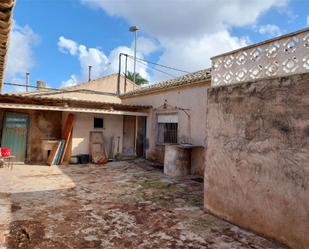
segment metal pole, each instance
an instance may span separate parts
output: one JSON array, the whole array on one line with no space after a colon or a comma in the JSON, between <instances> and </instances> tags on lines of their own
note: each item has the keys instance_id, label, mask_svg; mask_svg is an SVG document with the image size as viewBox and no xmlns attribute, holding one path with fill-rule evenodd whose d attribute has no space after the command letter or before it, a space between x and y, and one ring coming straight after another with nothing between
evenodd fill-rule
<instances>
[{"instance_id":1,"label":"metal pole","mask_svg":"<svg viewBox=\"0 0 309 249\"><path fill-rule=\"evenodd\" d=\"M91 70L92 66L88 66L88 81L91 81Z\"/></svg>"},{"instance_id":2,"label":"metal pole","mask_svg":"<svg viewBox=\"0 0 309 249\"><path fill-rule=\"evenodd\" d=\"M134 76L133 81L135 84L136 80L136 48L137 44L136 46L137 40L137 31L133 32L135 33L135 41L134 56Z\"/></svg>"},{"instance_id":3,"label":"metal pole","mask_svg":"<svg viewBox=\"0 0 309 249\"><path fill-rule=\"evenodd\" d=\"M26 92L28 92L29 81L29 77L30 73L28 72L26 72Z\"/></svg>"},{"instance_id":4,"label":"metal pole","mask_svg":"<svg viewBox=\"0 0 309 249\"><path fill-rule=\"evenodd\" d=\"M124 93L126 93L127 83L127 62L128 56L129 55L125 54L126 58L125 63L125 78L124 89Z\"/></svg>"},{"instance_id":5,"label":"metal pole","mask_svg":"<svg viewBox=\"0 0 309 249\"><path fill-rule=\"evenodd\" d=\"M119 56L119 69L118 73L117 86L117 95L120 95L120 82L121 68L121 59L122 53L120 53Z\"/></svg>"}]
</instances>

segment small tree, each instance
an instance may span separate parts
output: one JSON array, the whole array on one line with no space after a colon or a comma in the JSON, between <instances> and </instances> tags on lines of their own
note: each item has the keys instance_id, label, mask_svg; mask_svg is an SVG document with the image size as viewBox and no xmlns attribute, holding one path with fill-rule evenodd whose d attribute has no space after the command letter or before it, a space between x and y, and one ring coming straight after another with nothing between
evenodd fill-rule
<instances>
[{"instance_id":1,"label":"small tree","mask_svg":"<svg viewBox=\"0 0 309 249\"><path fill-rule=\"evenodd\" d=\"M135 73L135 84L140 85L149 83L148 82L148 80L147 80L140 75L139 73ZM126 76L126 78L132 81L133 83L134 81L134 73L129 71L128 72Z\"/></svg>"}]
</instances>

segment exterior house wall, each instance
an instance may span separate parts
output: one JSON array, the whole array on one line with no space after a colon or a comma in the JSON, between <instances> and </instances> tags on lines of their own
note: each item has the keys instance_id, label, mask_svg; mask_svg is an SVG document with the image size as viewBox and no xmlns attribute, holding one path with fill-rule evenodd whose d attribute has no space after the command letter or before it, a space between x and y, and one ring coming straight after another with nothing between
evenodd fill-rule
<instances>
[{"instance_id":1,"label":"exterior house wall","mask_svg":"<svg viewBox=\"0 0 309 249\"><path fill-rule=\"evenodd\" d=\"M171 89L164 89L159 92L154 92L142 95L132 96L122 98L122 103L126 104L149 105L153 107L149 112L149 115L147 119L147 133L148 147L146 153L146 158L158 161L162 163L164 162L164 146L157 144L157 114L162 113L178 113L178 143L192 143L193 145L204 146L206 133L204 126L206 122L206 105L207 89L208 83L200 83L202 84L182 87ZM198 149L193 152L194 158L192 161L192 168L194 168L193 172L203 175L204 170L204 161L196 158L204 158L204 150ZM191 116L189 118L185 112L186 112ZM165 103L166 108L163 107ZM179 109L184 109L184 111Z\"/></svg>"},{"instance_id":2,"label":"exterior house wall","mask_svg":"<svg viewBox=\"0 0 309 249\"><path fill-rule=\"evenodd\" d=\"M232 222L268 236L287 244L292 248L304 249L309 247L309 137L309 73L279 78L275 78L222 87L208 89L207 120L207 138L208 147L206 155L204 205L207 210Z\"/></svg>"},{"instance_id":3,"label":"exterior house wall","mask_svg":"<svg viewBox=\"0 0 309 249\"><path fill-rule=\"evenodd\" d=\"M117 91L118 74L113 74L87 82L73 86L65 88L65 89L69 90L84 89L98 91L112 93L116 93ZM127 83L126 90L127 92L135 90L139 88L140 87L127 79ZM120 78L120 92L121 94L125 92L125 79L122 75Z\"/></svg>"},{"instance_id":4,"label":"exterior house wall","mask_svg":"<svg viewBox=\"0 0 309 249\"><path fill-rule=\"evenodd\" d=\"M116 94L117 88L118 74L113 74L102 78L79 84L74 86L62 88L68 92L57 92L49 90L44 90L34 91L21 94L25 96L30 96L34 94L40 94L44 97L58 98L62 99L63 98L67 98L79 100L94 101L98 101L112 103L121 103L121 99L117 96L111 94ZM129 80L127 80L126 92L135 90L140 87ZM125 80L122 75L120 78L120 93L124 93L125 87ZM75 90L88 90L109 93L112 95L90 93L82 92L78 92Z\"/></svg>"},{"instance_id":5,"label":"exterior house wall","mask_svg":"<svg viewBox=\"0 0 309 249\"><path fill-rule=\"evenodd\" d=\"M84 113L74 113L73 133L72 140L72 155L89 154L89 150L90 146L89 141L90 135L90 131L102 131L106 148L107 155L111 155L115 156L117 152L118 136L119 138L119 153L123 152L122 151L123 129L123 115L113 115L105 114L101 115ZM93 125L93 121L94 117L103 117L104 127L103 129L94 129ZM65 124L67 113L63 113L63 124Z\"/></svg>"}]
</instances>

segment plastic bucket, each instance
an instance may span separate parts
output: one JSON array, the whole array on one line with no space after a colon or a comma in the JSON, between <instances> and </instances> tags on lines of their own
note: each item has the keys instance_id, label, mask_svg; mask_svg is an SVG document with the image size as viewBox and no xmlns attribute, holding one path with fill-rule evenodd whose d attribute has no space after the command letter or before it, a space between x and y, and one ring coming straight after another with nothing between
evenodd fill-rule
<instances>
[{"instance_id":1,"label":"plastic bucket","mask_svg":"<svg viewBox=\"0 0 309 249\"><path fill-rule=\"evenodd\" d=\"M89 162L89 155L87 154L80 154L82 155L78 155L79 160L79 164L88 164Z\"/></svg>"}]
</instances>

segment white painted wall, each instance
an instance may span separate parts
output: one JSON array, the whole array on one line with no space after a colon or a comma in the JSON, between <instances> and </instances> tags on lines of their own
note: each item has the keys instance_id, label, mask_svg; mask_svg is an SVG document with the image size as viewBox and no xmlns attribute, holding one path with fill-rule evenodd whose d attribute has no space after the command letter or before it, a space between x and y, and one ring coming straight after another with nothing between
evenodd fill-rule
<instances>
[{"instance_id":1,"label":"white painted wall","mask_svg":"<svg viewBox=\"0 0 309 249\"><path fill-rule=\"evenodd\" d=\"M84 113L74 113L73 135L72 140L72 155L85 154L89 154L89 143L90 131L102 131L103 133L106 149L107 156L110 152L111 142L111 138L114 137L114 144L113 155L116 155L117 151L118 136L120 137L119 142L119 152L122 153L123 128L123 115L115 115L105 114L101 115ZM102 129L93 128L93 117L103 117L104 121L104 128ZM67 113L63 113L63 124L65 124L66 117Z\"/></svg>"}]
</instances>

